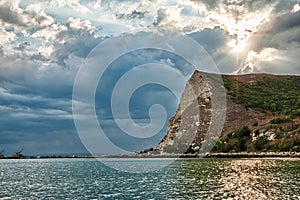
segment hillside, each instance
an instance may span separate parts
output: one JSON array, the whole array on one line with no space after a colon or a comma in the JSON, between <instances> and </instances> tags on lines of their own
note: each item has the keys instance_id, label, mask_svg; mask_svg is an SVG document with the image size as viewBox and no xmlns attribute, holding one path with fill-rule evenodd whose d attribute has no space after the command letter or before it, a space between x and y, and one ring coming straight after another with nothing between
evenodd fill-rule
<instances>
[{"instance_id":1,"label":"hillside","mask_svg":"<svg viewBox=\"0 0 300 200\"><path fill-rule=\"evenodd\" d=\"M300 151L300 76L285 76L265 74L233 75L222 75L226 93L226 114L224 126L222 128L221 135L217 137L209 132L213 128L211 124L216 123L212 116L214 112L220 114L222 110L213 110L212 104L208 99L216 93L214 87L214 75L207 74L196 71L189 80L189 83L195 91L197 97L191 97L188 85L181 97L181 103L189 101L188 109L188 113L181 112L180 106L174 116L170 119L168 131L163 140L158 144L157 149L166 152L182 152L182 149L188 149L185 153L193 153L199 151L205 151L205 148L210 148L214 145L212 151L218 152L267 151ZM194 127L195 134L192 141L187 140L191 135L186 133L187 126ZM194 118L193 122L186 123L188 118ZM196 113L201 113L200 118ZM185 117L181 117L184 113ZM180 126L186 126L185 128Z\"/></svg>"}]
</instances>

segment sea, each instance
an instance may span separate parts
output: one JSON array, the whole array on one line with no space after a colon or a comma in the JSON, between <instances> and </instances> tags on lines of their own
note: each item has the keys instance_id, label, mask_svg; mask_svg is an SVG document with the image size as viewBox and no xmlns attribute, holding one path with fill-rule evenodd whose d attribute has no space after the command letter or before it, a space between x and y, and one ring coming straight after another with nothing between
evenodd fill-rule
<instances>
[{"instance_id":1,"label":"sea","mask_svg":"<svg viewBox=\"0 0 300 200\"><path fill-rule=\"evenodd\" d=\"M178 159L165 166L167 160L163 159L139 158L141 159L121 158L103 161L91 158L83 159L71 158L73 159L44 159L0 160L0 199L144 199L257 199L300 199L300 159L238 159ZM141 173L137 171L128 171L120 170L108 166L105 162L110 162L119 166L124 164L128 168L133 167L133 169L138 170L135 166L139 166ZM158 167L155 171L143 172L141 163L150 163L156 166L163 166L163 168Z\"/></svg>"}]
</instances>

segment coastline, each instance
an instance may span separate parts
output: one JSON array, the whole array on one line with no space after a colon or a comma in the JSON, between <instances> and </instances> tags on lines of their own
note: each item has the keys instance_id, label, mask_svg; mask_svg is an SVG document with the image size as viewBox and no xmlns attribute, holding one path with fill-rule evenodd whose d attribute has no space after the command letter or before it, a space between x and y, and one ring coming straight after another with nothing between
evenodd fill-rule
<instances>
[{"instance_id":1,"label":"coastline","mask_svg":"<svg viewBox=\"0 0 300 200\"><path fill-rule=\"evenodd\" d=\"M106 155L84 156L78 156L74 155L70 156L57 155L47 156L24 156L16 157L12 156L8 157L0 157L0 159L64 159L69 158L67 159L82 158L94 158L98 159L105 158L300 158L300 153L298 152L241 152L239 153L217 153L195 154L166 154L168 153L160 154L153 154L149 153L137 154L124 154Z\"/></svg>"}]
</instances>

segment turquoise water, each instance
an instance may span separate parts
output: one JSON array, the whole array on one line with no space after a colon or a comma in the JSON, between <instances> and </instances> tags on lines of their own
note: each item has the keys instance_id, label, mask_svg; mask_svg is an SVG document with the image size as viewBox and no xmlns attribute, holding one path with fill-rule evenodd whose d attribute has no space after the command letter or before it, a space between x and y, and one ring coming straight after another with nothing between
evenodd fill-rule
<instances>
[{"instance_id":1,"label":"turquoise water","mask_svg":"<svg viewBox=\"0 0 300 200\"><path fill-rule=\"evenodd\" d=\"M231 198L242 199L300 199L300 160L282 159L253 159L249 160L241 159L181 159L174 162L167 167L156 172L146 173L130 173L114 170L93 159L42 159L38 160L0 160L0 199L227 199ZM119 164L123 161L133 166L136 166L147 159L138 160L136 159L121 159L113 161ZM156 165L160 165L163 159L154 161Z\"/></svg>"}]
</instances>

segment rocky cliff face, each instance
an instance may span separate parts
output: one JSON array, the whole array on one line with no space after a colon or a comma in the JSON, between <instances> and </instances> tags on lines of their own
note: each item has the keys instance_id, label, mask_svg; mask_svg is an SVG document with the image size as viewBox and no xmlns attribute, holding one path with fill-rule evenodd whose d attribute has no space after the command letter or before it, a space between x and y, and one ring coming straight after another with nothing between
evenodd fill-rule
<instances>
[{"instance_id":1,"label":"rocky cliff face","mask_svg":"<svg viewBox=\"0 0 300 200\"><path fill-rule=\"evenodd\" d=\"M294 76L280 76L261 74L253 75L240 75L234 76L226 75L220 76L203 73L196 71L189 80L183 93L181 98L179 107L175 114L169 121L167 133L157 147L158 150L166 152L182 153L199 151L206 152L212 150L226 152L266 150L278 151L287 150L300 150L300 77ZM281 143L287 144L284 146L280 146Z\"/></svg>"},{"instance_id":2,"label":"rocky cliff face","mask_svg":"<svg viewBox=\"0 0 300 200\"><path fill-rule=\"evenodd\" d=\"M167 134L159 144L158 143L157 149L161 151L179 153L185 153L190 147L192 143L195 148L203 149L206 148L212 148L208 145L212 143L213 138L218 136L217 134L221 131L225 116L226 110L226 99L225 90L220 80L220 76L203 73L196 71L192 76L188 82L180 100L180 104L178 109L174 115L169 121Z\"/></svg>"}]
</instances>

